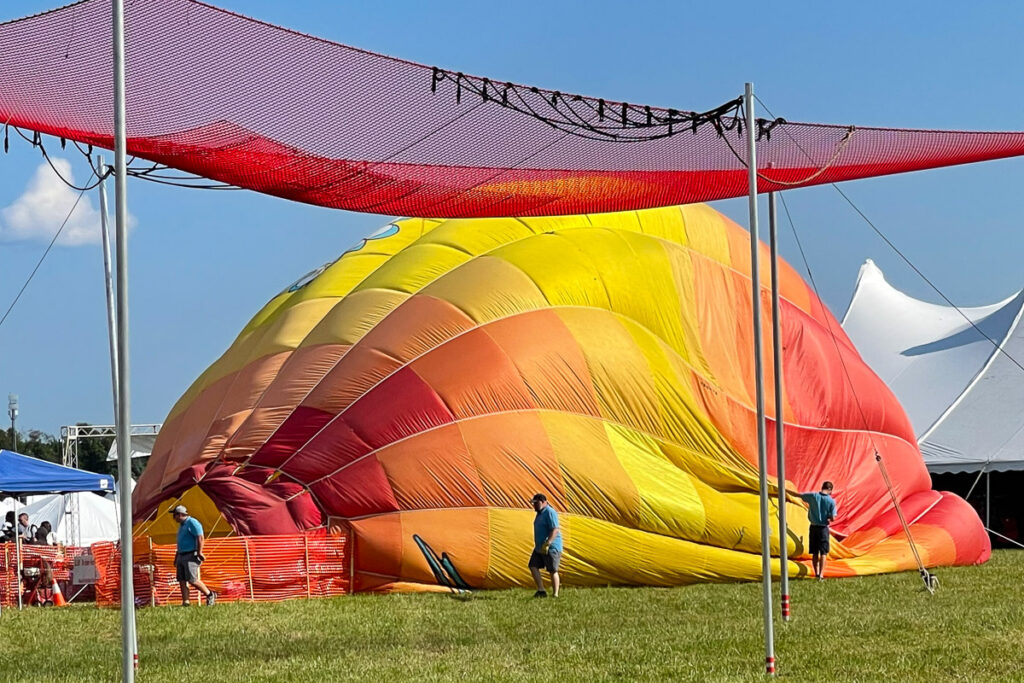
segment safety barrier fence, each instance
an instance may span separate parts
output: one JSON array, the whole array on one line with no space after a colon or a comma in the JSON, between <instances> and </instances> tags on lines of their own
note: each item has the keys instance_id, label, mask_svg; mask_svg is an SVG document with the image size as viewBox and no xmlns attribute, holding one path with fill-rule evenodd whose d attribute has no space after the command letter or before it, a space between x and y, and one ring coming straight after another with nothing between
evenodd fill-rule
<instances>
[{"instance_id":1,"label":"safety barrier fence","mask_svg":"<svg viewBox=\"0 0 1024 683\"><path fill-rule=\"evenodd\" d=\"M347 595L351 588L351 567L348 538L344 535L317 530L297 535L235 537L207 539L204 550L205 561L201 564L201 580L218 594L218 601L276 601L294 598L314 598ZM177 604L181 602L181 593L174 566L175 546L153 544L150 537L136 537L134 545L134 584L137 605ZM97 606L117 606L120 602L120 552L116 543L93 544L92 551L99 577L95 586ZM198 590L191 588L190 602L200 602Z\"/></svg>"},{"instance_id":2,"label":"safety barrier fence","mask_svg":"<svg viewBox=\"0 0 1024 683\"><path fill-rule=\"evenodd\" d=\"M218 593L218 601L276 601L294 598L313 598L345 595L351 591L352 569L348 536L315 529L306 534L215 538L206 541L201 577L204 583ZM23 567L41 571L46 563L69 599L83 587L72 584L72 570L77 556L91 554L95 567L95 583L80 594L80 599L94 599L98 606L117 606L120 602L120 551L117 542L101 542L88 548L26 545L22 547ZM134 580L136 600L139 605L177 604L182 601L174 565L175 545L154 544L148 535L134 539ZM17 563L15 545L0 543L0 606L17 605ZM198 603L198 591L192 588L190 600Z\"/></svg>"},{"instance_id":3,"label":"safety barrier fence","mask_svg":"<svg viewBox=\"0 0 1024 683\"><path fill-rule=\"evenodd\" d=\"M47 565L50 569L53 577L62 587L66 594L71 585L71 572L75 557L88 551L84 548L74 547L27 545L21 546L23 567L33 573L33 577L38 577ZM17 605L17 561L16 544L3 542L0 546L0 605L7 607Z\"/></svg>"}]
</instances>

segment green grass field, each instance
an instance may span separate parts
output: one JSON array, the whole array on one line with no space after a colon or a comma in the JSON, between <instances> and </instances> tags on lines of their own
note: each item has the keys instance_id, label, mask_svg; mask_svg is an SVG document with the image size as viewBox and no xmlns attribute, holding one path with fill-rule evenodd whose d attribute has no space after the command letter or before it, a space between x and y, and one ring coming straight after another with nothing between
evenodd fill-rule
<instances>
[{"instance_id":1,"label":"green grass field","mask_svg":"<svg viewBox=\"0 0 1024 683\"><path fill-rule=\"evenodd\" d=\"M511 681L759 680L763 653L760 585L705 585L673 589L569 589L557 600L533 600L529 590L483 593L465 603L440 595L363 595L347 598L267 604L225 604L211 608L153 608L139 611L141 681L402 681L406 680ZM941 588L934 597L923 591L916 573L794 584L794 621L776 626L780 678L795 681L848 680L869 681L1024 680L1024 615L1019 586L1024 567L1024 552L1001 551L986 566L940 570ZM32 609L19 613L5 610L1 620L0 677L5 681L71 681L116 680L119 676L119 611L77 606L64 609Z\"/></svg>"}]
</instances>

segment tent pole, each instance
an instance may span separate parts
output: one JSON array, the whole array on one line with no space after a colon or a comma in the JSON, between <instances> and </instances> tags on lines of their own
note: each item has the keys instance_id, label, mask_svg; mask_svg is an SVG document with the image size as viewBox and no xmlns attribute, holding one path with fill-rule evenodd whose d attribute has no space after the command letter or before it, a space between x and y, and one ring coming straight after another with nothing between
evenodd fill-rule
<instances>
[{"instance_id":1,"label":"tent pole","mask_svg":"<svg viewBox=\"0 0 1024 683\"><path fill-rule=\"evenodd\" d=\"M768 502L766 440L762 352L757 195L756 122L754 112L753 83L746 83L744 99L747 133L750 232L751 258L752 308L757 426L760 515L762 554L763 611L765 640L765 658L766 674L775 675L775 665L771 591L770 516Z\"/></svg>"},{"instance_id":2,"label":"tent pole","mask_svg":"<svg viewBox=\"0 0 1024 683\"><path fill-rule=\"evenodd\" d=\"M972 485L969 489L966 495L963 496L964 501L968 500L985 472L987 467L987 462L986 465L982 467Z\"/></svg>"},{"instance_id":3,"label":"tent pole","mask_svg":"<svg viewBox=\"0 0 1024 683\"><path fill-rule=\"evenodd\" d=\"M777 219L776 193L771 191L768 195L770 234L772 313L774 369L775 427L777 462L778 498L778 510L780 545L781 610L783 621L790 621L790 604L788 562L788 533L786 501L786 486L784 444L784 434L782 358L782 346L781 342L778 264Z\"/></svg>"},{"instance_id":4,"label":"tent pole","mask_svg":"<svg viewBox=\"0 0 1024 683\"><path fill-rule=\"evenodd\" d=\"M991 527L990 520L990 476L991 472L987 470L986 475L986 499L985 497L986 505L986 519L985 524L986 528Z\"/></svg>"},{"instance_id":5,"label":"tent pole","mask_svg":"<svg viewBox=\"0 0 1024 683\"><path fill-rule=\"evenodd\" d=\"M114 415L118 413L118 372L115 304L112 273L110 240L109 235L107 199L105 180L103 176L105 169L103 155L98 155L98 162L99 172L101 176L98 187L100 211L106 297L108 325L108 330Z\"/></svg>"},{"instance_id":6,"label":"tent pole","mask_svg":"<svg viewBox=\"0 0 1024 683\"><path fill-rule=\"evenodd\" d=\"M133 683L137 659L135 631L135 612L133 578L131 478L130 413L128 340L127 227L126 183L126 111L125 86L124 0L112 0L113 40L115 208L115 233L117 257L116 270L116 286L117 308L116 316L117 338L118 396L116 418L118 457L120 515L122 656L122 680L126 683Z\"/></svg>"},{"instance_id":7,"label":"tent pole","mask_svg":"<svg viewBox=\"0 0 1024 683\"><path fill-rule=\"evenodd\" d=\"M17 595L17 602L19 611L23 610L22 589L22 574L23 566L21 534L18 528L19 519L18 506L18 497L13 495L15 519L14 527L16 542L16 572L15 583Z\"/></svg>"}]
</instances>

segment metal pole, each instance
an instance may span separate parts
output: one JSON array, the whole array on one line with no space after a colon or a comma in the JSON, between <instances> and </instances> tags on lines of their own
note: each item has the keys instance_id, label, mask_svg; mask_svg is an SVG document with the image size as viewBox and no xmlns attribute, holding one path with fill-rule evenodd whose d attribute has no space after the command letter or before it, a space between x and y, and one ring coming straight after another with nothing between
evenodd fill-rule
<instances>
[{"instance_id":1,"label":"metal pole","mask_svg":"<svg viewBox=\"0 0 1024 683\"><path fill-rule=\"evenodd\" d=\"M15 518L14 530L16 535L16 571L15 584L17 595L17 602L19 611L23 609L22 592L22 572L23 566L21 534L19 528L18 497L15 495L13 499Z\"/></svg>"},{"instance_id":2,"label":"metal pole","mask_svg":"<svg viewBox=\"0 0 1024 683\"><path fill-rule=\"evenodd\" d=\"M753 327L758 456L760 511L760 521L762 548L763 611L765 638L765 657L766 673L774 676L775 666L771 587L770 524L769 499L767 483L767 463L762 351L757 196L756 127L753 97L753 83L746 83L744 99L746 116L748 165L752 298L752 317Z\"/></svg>"},{"instance_id":3,"label":"metal pole","mask_svg":"<svg viewBox=\"0 0 1024 683\"><path fill-rule=\"evenodd\" d=\"M98 186L100 211L106 297L107 307L108 331L114 415L118 415L118 370L115 303L112 273L110 240L109 236L107 199L105 181L102 176ZM97 161L101 177L105 172L105 166L103 156L99 155Z\"/></svg>"},{"instance_id":4,"label":"metal pole","mask_svg":"<svg viewBox=\"0 0 1024 683\"><path fill-rule=\"evenodd\" d=\"M9 414L11 421L12 446L11 450L17 453L18 444L17 446L16 418L18 415L18 396L12 393L13 394L9 394Z\"/></svg>"},{"instance_id":5,"label":"metal pole","mask_svg":"<svg viewBox=\"0 0 1024 683\"><path fill-rule=\"evenodd\" d=\"M133 574L131 479L130 412L128 321L128 295L127 272L128 267L126 181L126 112L125 87L124 0L112 0L114 87L115 238L116 242L117 353L118 381L116 423L118 458L120 512L122 648L122 680L126 683L133 683L137 663Z\"/></svg>"},{"instance_id":6,"label":"metal pole","mask_svg":"<svg viewBox=\"0 0 1024 683\"><path fill-rule=\"evenodd\" d=\"M991 528L990 519L990 471L986 471L986 476L986 520L985 524L986 528Z\"/></svg>"},{"instance_id":7,"label":"metal pole","mask_svg":"<svg viewBox=\"0 0 1024 683\"><path fill-rule=\"evenodd\" d=\"M778 270L777 219L776 194L772 192L768 194L770 231L772 315L774 363L775 428L777 463L780 551L781 603L782 619L787 622L790 620L790 604L788 562L788 533L785 486L786 482L785 472L782 355Z\"/></svg>"}]
</instances>

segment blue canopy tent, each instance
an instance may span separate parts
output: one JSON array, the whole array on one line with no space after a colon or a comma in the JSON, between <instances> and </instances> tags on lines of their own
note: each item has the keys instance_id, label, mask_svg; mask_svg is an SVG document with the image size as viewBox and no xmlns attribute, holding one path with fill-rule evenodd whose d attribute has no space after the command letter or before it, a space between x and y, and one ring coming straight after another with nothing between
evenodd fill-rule
<instances>
[{"instance_id":1,"label":"blue canopy tent","mask_svg":"<svg viewBox=\"0 0 1024 683\"><path fill-rule=\"evenodd\" d=\"M90 491L101 492L114 491L114 480L111 476L92 473L23 455L7 450L0 450L0 493L23 495L81 492Z\"/></svg>"},{"instance_id":2,"label":"blue canopy tent","mask_svg":"<svg viewBox=\"0 0 1024 683\"><path fill-rule=\"evenodd\" d=\"M6 450L0 450L0 494L11 494L20 495L83 492L103 492L116 490L113 477L64 466ZM17 574L20 579L22 569L20 536L16 536L17 548ZM21 593L18 591L19 609L21 606Z\"/></svg>"}]
</instances>

